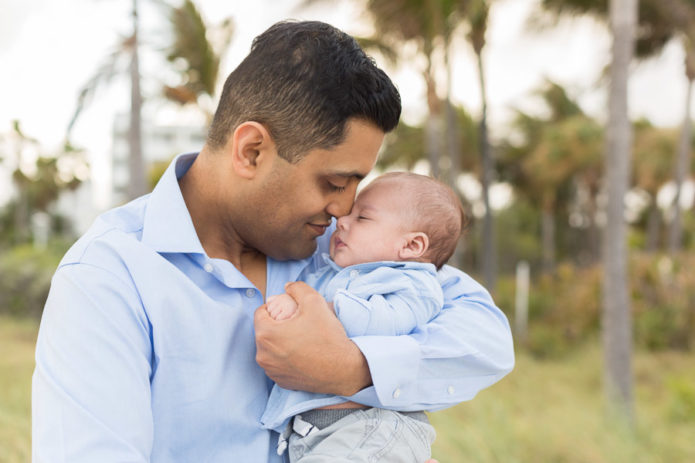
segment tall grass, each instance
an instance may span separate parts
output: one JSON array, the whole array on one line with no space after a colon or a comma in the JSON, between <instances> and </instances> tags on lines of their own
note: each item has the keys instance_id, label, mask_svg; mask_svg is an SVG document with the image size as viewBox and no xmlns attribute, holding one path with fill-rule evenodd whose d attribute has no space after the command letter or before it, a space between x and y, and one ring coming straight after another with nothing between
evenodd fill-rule
<instances>
[{"instance_id":1,"label":"tall grass","mask_svg":"<svg viewBox=\"0 0 695 463\"><path fill-rule=\"evenodd\" d=\"M433 449L434 456L442 463L472 462L477 463L547 463L678 463L695 462L695 354L674 352L636 353L634 365L635 374L636 426L630 427L611 414L602 399L601 352L594 342L560 359L540 361L520 352L515 370L498 384L480 393L474 400L429 416L439 433ZM0 463L30 462L30 390L37 322L0 318Z\"/></svg>"},{"instance_id":2,"label":"tall grass","mask_svg":"<svg viewBox=\"0 0 695 463\"><path fill-rule=\"evenodd\" d=\"M31 460L30 448L31 420L30 398L31 394L31 377L34 365L34 349L37 331L37 324L35 320L29 319L20 321L6 317L0 316L0 463L25 463Z\"/></svg>"},{"instance_id":3,"label":"tall grass","mask_svg":"<svg viewBox=\"0 0 695 463\"><path fill-rule=\"evenodd\" d=\"M690 403L695 392L695 355L675 352L637 353L634 365L635 374L636 424L632 427L620 419L603 400L601 353L595 343L574 352L560 360L538 361L520 352L515 370L498 384L482 392L473 400L444 411L430 414L430 419L439 433L432 452L441 463L464 462L488 463L497 462L620 463L695 462L695 404Z\"/></svg>"}]
</instances>

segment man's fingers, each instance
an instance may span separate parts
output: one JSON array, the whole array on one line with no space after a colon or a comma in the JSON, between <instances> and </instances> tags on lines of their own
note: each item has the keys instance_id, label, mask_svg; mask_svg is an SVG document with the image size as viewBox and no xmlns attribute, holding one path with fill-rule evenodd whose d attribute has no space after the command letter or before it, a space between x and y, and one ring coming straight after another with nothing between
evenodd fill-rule
<instances>
[{"instance_id":1,"label":"man's fingers","mask_svg":"<svg viewBox=\"0 0 695 463\"><path fill-rule=\"evenodd\" d=\"M254 314L254 323L257 330L259 324L268 319L272 319L272 318L265 303L257 308Z\"/></svg>"}]
</instances>

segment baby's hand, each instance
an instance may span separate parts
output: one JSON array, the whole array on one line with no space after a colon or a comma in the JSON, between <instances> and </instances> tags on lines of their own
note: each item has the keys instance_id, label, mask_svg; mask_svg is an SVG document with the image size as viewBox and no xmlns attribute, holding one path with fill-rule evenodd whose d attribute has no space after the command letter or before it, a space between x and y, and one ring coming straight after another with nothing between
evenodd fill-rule
<instances>
[{"instance_id":1,"label":"baby's hand","mask_svg":"<svg viewBox=\"0 0 695 463\"><path fill-rule=\"evenodd\" d=\"M297 310L298 306L294 299L286 293L269 297L266 302L266 308L272 318L276 320L284 320L293 316Z\"/></svg>"}]
</instances>

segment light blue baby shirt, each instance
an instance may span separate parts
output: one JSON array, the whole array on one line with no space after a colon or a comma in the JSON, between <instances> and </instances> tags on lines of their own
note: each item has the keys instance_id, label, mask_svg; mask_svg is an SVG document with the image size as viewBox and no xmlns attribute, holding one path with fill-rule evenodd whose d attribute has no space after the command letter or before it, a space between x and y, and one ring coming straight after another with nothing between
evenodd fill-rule
<instances>
[{"instance_id":1,"label":"light blue baby shirt","mask_svg":"<svg viewBox=\"0 0 695 463\"><path fill-rule=\"evenodd\" d=\"M332 302L334 310L344 327L349 337L366 336L397 336L408 335L418 326L426 324L440 312L443 304L443 295L441 286L437 279L435 265L428 263L384 261L359 264L343 268L338 265L325 253L322 258L326 264L318 271L307 275L301 275L300 279L321 293L328 302ZM348 399L330 395L288 390L276 385L272 389L268 404L261 420L264 427L282 432L292 416L308 410L344 402Z\"/></svg>"}]
</instances>

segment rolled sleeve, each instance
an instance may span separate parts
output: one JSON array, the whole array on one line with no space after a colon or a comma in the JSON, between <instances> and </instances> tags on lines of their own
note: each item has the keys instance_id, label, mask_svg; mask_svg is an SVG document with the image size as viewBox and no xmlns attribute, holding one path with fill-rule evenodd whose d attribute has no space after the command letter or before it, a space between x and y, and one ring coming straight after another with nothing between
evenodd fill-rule
<instances>
[{"instance_id":1,"label":"rolled sleeve","mask_svg":"<svg viewBox=\"0 0 695 463\"><path fill-rule=\"evenodd\" d=\"M367 360L374 384L349 399L368 405L401 410L438 410L472 398L481 390L495 383L511 371L514 365L513 343L508 322L501 310L497 308L486 290L464 273L446 266L437 274L444 292L444 309L428 323L418 327L411 335L394 337L368 336L353 339Z\"/></svg>"},{"instance_id":2,"label":"rolled sleeve","mask_svg":"<svg viewBox=\"0 0 695 463\"><path fill-rule=\"evenodd\" d=\"M351 400L367 405L384 408L400 409L412 403L416 400L415 388L418 378L417 368L413 368L413 359L420 357L420 345L410 336L361 336L352 339L362 352L367 360L373 381L373 386L362 391L351 397Z\"/></svg>"}]
</instances>

